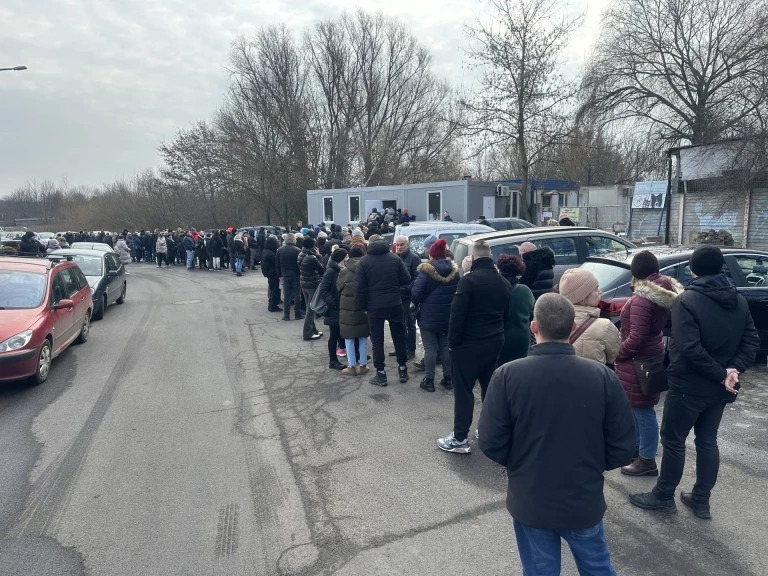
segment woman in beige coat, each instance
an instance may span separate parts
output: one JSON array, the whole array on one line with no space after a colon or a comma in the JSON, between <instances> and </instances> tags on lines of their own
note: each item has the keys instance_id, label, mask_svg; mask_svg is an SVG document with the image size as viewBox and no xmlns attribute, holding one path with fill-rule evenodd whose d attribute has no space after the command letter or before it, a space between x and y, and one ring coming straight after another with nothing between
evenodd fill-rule
<instances>
[{"instance_id":1,"label":"woman in beige coat","mask_svg":"<svg viewBox=\"0 0 768 576\"><path fill-rule=\"evenodd\" d=\"M573 268L565 271L559 283L559 292L573 304L575 309L574 333L587 322L591 323L573 344L577 355L606 364L612 364L615 360L621 345L620 333L614 324L608 319L600 318L600 311L598 307L600 297L599 282L592 272L579 268Z\"/></svg>"}]
</instances>

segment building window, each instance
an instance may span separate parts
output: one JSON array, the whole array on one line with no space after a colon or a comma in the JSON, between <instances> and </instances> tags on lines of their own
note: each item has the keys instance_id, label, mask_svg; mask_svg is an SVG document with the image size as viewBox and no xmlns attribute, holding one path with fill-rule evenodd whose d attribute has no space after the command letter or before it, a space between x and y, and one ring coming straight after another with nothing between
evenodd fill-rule
<instances>
[{"instance_id":1,"label":"building window","mask_svg":"<svg viewBox=\"0 0 768 576\"><path fill-rule=\"evenodd\" d=\"M427 192L427 208L428 220L440 221L442 217L442 195L441 191Z\"/></svg>"},{"instance_id":2,"label":"building window","mask_svg":"<svg viewBox=\"0 0 768 576\"><path fill-rule=\"evenodd\" d=\"M361 220L360 207L360 196L349 196L349 223L358 222Z\"/></svg>"},{"instance_id":3,"label":"building window","mask_svg":"<svg viewBox=\"0 0 768 576\"><path fill-rule=\"evenodd\" d=\"M552 195L546 193L542 195L541 200L541 206L544 207L551 207L551 203Z\"/></svg>"},{"instance_id":4,"label":"building window","mask_svg":"<svg viewBox=\"0 0 768 576\"><path fill-rule=\"evenodd\" d=\"M323 221L327 223L334 222L333 201L333 197L323 197Z\"/></svg>"}]
</instances>

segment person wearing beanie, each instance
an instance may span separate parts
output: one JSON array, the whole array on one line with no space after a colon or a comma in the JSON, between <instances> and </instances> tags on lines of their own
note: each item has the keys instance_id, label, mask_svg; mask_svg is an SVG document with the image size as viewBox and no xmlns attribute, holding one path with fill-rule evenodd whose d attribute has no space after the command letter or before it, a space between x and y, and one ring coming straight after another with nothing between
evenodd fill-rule
<instances>
[{"instance_id":1,"label":"person wearing beanie","mask_svg":"<svg viewBox=\"0 0 768 576\"><path fill-rule=\"evenodd\" d=\"M414 315L418 323L425 352L423 364L426 373L420 384L421 389L430 392L436 391L434 386L436 362L439 353L442 363L443 377L440 383L447 391L453 388L451 372L451 360L448 345L448 334L451 305L460 277L457 265L446 258L447 245L445 239L439 239L429 247L429 261L418 266L415 279L412 286L410 299L417 309Z\"/></svg>"},{"instance_id":2,"label":"person wearing beanie","mask_svg":"<svg viewBox=\"0 0 768 576\"><path fill-rule=\"evenodd\" d=\"M696 481L691 492L681 492L680 499L700 519L712 518L709 503L711 492L716 482L719 468L718 430L726 404L735 401L739 386L739 375L752 366L761 344L745 298L738 293L722 270L724 260L719 248L712 246L700 246L693 252L689 264L694 277L686 290L675 299L671 307L671 333L668 368L666 372L669 389L665 398L661 438L663 453L657 484L651 492L630 494L630 502L637 507L670 513L676 511L675 491L682 478L685 464L686 440L691 430L695 429L696 463Z\"/></svg>"},{"instance_id":3,"label":"person wearing beanie","mask_svg":"<svg viewBox=\"0 0 768 576\"><path fill-rule=\"evenodd\" d=\"M621 346L615 364L615 368L632 408L637 430L638 450L631 464L622 467L621 472L631 476L656 475L658 471L656 461L659 433L658 423L654 407L659 401L659 393L647 396L642 393L638 379L635 365L638 360L664 357L663 331L669 320L671 308L683 288L676 280L660 274L658 260L652 252L646 250L636 253L633 257L631 265L633 295L623 307L621 314Z\"/></svg>"},{"instance_id":4,"label":"person wearing beanie","mask_svg":"<svg viewBox=\"0 0 768 576\"><path fill-rule=\"evenodd\" d=\"M424 240L423 245L424 249L427 254L429 254L429 250L434 243L438 240L437 236L433 234L429 236Z\"/></svg>"},{"instance_id":5,"label":"person wearing beanie","mask_svg":"<svg viewBox=\"0 0 768 576\"><path fill-rule=\"evenodd\" d=\"M462 261L461 265L462 275L465 275L470 273L471 272L472 260L472 256L470 255L466 255Z\"/></svg>"},{"instance_id":6,"label":"person wearing beanie","mask_svg":"<svg viewBox=\"0 0 768 576\"><path fill-rule=\"evenodd\" d=\"M499 366L527 356L531 341L530 323L533 317L535 299L530 289L518 281L525 270L525 264L521 257L510 254L501 254L496 262L500 273L512 286L510 297L507 321L505 322L504 343L499 359Z\"/></svg>"},{"instance_id":7,"label":"person wearing beanie","mask_svg":"<svg viewBox=\"0 0 768 576\"><path fill-rule=\"evenodd\" d=\"M599 282L593 273L583 268L572 268L564 271L559 284L559 293L573 304L575 311L575 322L571 336L572 344L577 355L606 364L611 364L615 361L620 345L620 333L610 319L602 318L598 307L600 300Z\"/></svg>"},{"instance_id":8,"label":"person wearing beanie","mask_svg":"<svg viewBox=\"0 0 768 576\"><path fill-rule=\"evenodd\" d=\"M369 328L369 320L357 297L356 273L361 260L365 255L365 245L353 244L349 251L349 257L340 264L340 270L336 284L336 289L339 295L339 335L345 340L347 360L347 367L342 370L342 374L349 376L358 376L368 373L367 361ZM333 253L337 253L344 249L339 249Z\"/></svg>"},{"instance_id":9,"label":"person wearing beanie","mask_svg":"<svg viewBox=\"0 0 768 576\"><path fill-rule=\"evenodd\" d=\"M558 222L559 226L575 226L575 224L570 218L567 213L562 213Z\"/></svg>"},{"instance_id":10,"label":"person wearing beanie","mask_svg":"<svg viewBox=\"0 0 768 576\"><path fill-rule=\"evenodd\" d=\"M297 258L297 262L300 272L300 287L305 309L303 332L303 340L308 341L317 340L322 336L322 332L318 332L315 323L315 311L311 308L310 304L324 274L325 270L319 258L319 252L314 239L308 236L302 240L302 249Z\"/></svg>"},{"instance_id":11,"label":"person wearing beanie","mask_svg":"<svg viewBox=\"0 0 768 576\"><path fill-rule=\"evenodd\" d=\"M437 440L438 447L444 451L468 455L471 451L468 441L469 431L472 423L475 400L473 390L478 379L481 387L481 399L484 400L491 377L498 364L499 356L504 343L504 334L509 315L508 310L512 288L509 282L499 274L494 264L490 246L481 240L473 244L471 273L463 276L458 283L451 307L448 338L451 353L454 393L454 418L453 433Z\"/></svg>"},{"instance_id":12,"label":"person wearing beanie","mask_svg":"<svg viewBox=\"0 0 768 576\"><path fill-rule=\"evenodd\" d=\"M341 270L340 266L347 256L347 252L344 248L333 251L331 255L318 288L318 295L320 300L325 302L327 306L323 316L325 325L329 326L328 352L329 356L329 369L342 370L346 367L339 362L337 352L345 347L340 335L339 320L339 294L336 287L339 274Z\"/></svg>"},{"instance_id":13,"label":"person wearing beanie","mask_svg":"<svg viewBox=\"0 0 768 576\"><path fill-rule=\"evenodd\" d=\"M296 239L294 233L287 233L284 240L285 244L277 250L275 262L277 274L282 285L284 310L283 317L284 322L290 320L290 311L293 303L295 311L295 320L303 319L301 312L300 275L298 260L301 251L296 245Z\"/></svg>"}]
</instances>

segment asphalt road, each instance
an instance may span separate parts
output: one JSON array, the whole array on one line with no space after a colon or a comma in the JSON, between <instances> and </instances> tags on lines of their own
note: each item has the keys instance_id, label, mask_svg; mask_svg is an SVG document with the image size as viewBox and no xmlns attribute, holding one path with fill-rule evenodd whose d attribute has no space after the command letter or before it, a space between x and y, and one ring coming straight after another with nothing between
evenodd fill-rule
<instances>
[{"instance_id":1,"label":"asphalt road","mask_svg":"<svg viewBox=\"0 0 768 576\"><path fill-rule=\"evenodd\" d=\"M505 472L477 451L467 457L438 451L434 440L452 429L452 395L447 392L426 393L418 389L418 374L402 386L390 365L390 387L382 389L327 369L326 341L303 342L300 322L281 322L281 315L266 313L265 280L258 271L238 278L227 272L161 270L149 265L131 265L126 304L108 308L105 319L93 324L90 340L57 358L49 382L33 389L22 383L0 387L0 575L346 575L521 575L511 522L504 506ZM744 381L740 400L727 409L721 432L722 464L712 503L713 521L699 521L680 504L677 516L662 516L630 507L626 494L652 488L653 478L626 478L616 471L606 474L606 528L616 568L620 575L768 575L768 519L764 495L768 494L768 375L763 370ZM694 461L690 457L682 487L690 490ZM565 549L563 574L577 573Z\"/></svg>"}]
</instances>

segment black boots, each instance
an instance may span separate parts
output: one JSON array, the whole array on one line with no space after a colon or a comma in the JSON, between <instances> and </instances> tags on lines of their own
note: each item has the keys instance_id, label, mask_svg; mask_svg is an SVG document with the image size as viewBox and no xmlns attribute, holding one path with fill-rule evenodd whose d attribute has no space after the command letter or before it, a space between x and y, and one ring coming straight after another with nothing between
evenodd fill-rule
<instances>
[{"instance_id":1,"label":"black boots","mask_svg":"<svg viewBox=\"0 0 768 576\"><path fill-rule=\"evenodd\" d=\"M426 391L431 392L435 392L434 380L435 379L431 378L424 377L421 382L420 384L420 388Z\"/></svg>"}]
</instances>

